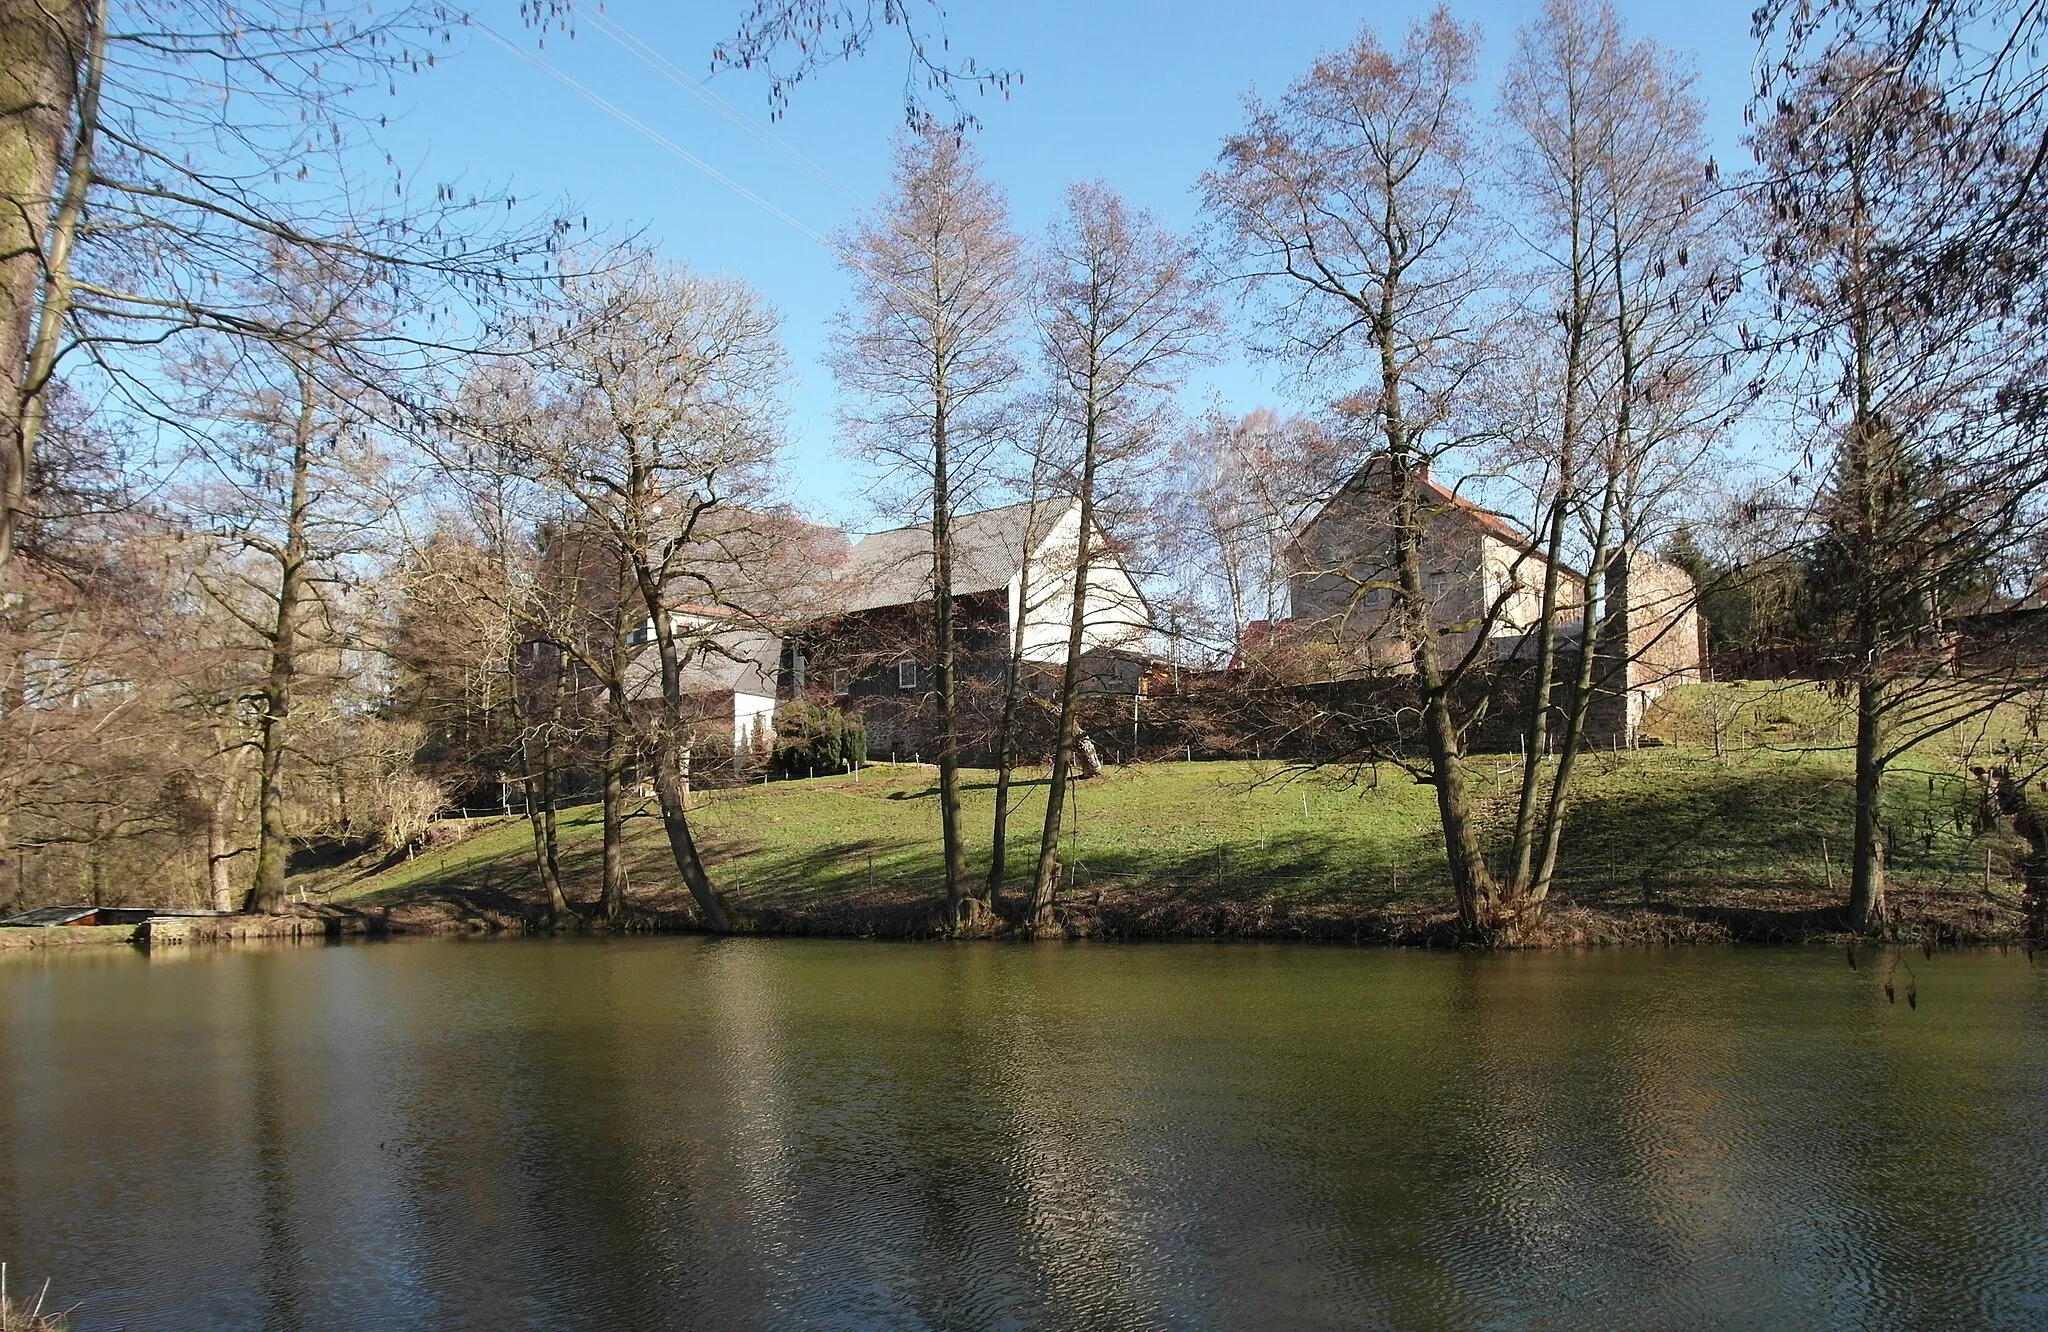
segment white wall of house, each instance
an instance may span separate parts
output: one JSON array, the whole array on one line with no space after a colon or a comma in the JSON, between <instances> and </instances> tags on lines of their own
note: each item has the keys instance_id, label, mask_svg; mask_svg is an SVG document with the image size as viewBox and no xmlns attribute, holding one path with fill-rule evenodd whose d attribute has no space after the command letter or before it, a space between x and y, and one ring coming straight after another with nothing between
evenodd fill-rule
<instances>
[{"instance_id":1,"label":"white wall of house","mask_svg":"<svg viewBox=\"0 0 2048 1332\"><path fill-rule=\"evenodd\" d=\"M734 692L734 743L736 750L752 744L757 717L766 734L773 735L776 703L775 698L741 692Z\"/></svg>"},{"instance_id":2,"label":"white wall of house","mask_svg":"<svg viewBox=\"0 0 2048 1332\"><path fill-rule=\"evenodd\" d=\"M1079 505L1074 505L1057 521L1031 557L1029 606L1020 606L1021 575L1011 579L1008 589L1011 625L1023 622L1023 660L1053 664L1065 660L1073 607L1073 573L1078 553L1080 528ZM1083 650L1110 648L1141 649L1149 631L1149 617L1135 583L1115 560L1105 560L1091 566L1084 607ZM1098 527L1094 542L1104 541Z\"/></svg>"}]
</instances>

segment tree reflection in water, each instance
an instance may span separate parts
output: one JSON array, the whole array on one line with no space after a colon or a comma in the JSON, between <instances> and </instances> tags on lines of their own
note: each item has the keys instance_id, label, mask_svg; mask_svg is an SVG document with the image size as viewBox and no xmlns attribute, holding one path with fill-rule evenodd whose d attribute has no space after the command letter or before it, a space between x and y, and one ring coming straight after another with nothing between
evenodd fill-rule
<instances>
[{"instance_id":1,"label":"tree reflection in water","mask_svg":"<svg viewBox=\"0 0 2048 1332\"><path fill-rule=\"evenodd\" d=\"M1961 953L1926 961L1921 1008L1885 1004L1875 976L1820 952L1719 950L1485 957L1260 945L1042 946L665 939L406 944L0 961L0 1249L14 1272L47 1273L82 1327L1340 1326L1493 1323L1842 1326L2037 1322L2048 1317L2048 988L2023 958Z\"/></svg>"}]
</instances>

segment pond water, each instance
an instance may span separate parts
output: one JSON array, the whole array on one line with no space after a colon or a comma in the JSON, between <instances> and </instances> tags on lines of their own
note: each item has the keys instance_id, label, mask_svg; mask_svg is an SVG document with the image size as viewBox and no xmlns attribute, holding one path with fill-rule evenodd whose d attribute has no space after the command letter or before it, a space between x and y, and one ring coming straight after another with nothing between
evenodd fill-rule
<instances>
[{"instance_id":1,"label":"pond water","mask_svg":"<svg viewBox=\"0 0 2048 1332\"><path fill-rule=\"evenodd\" d=\"M397 944L0 959L0 1248L14 1289L47 1275L78 1328L1337 1327L2048 1326L2048 970L2014 954L1911 955L1920 1007L1886 1003L1874 959L1852 972L1838 952L1713 950L1481 957L1297 946L901 945L826 941L654 939Z\"/></svg>"}]
</instances>

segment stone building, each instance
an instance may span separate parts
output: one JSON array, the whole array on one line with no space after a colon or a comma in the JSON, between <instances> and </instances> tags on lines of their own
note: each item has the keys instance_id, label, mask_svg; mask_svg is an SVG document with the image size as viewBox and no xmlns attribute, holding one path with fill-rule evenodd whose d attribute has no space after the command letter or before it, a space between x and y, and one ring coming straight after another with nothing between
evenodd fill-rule
<instances>
[{"instance_id":1,"label":"stone building","mask_svg":"<svg viewBox=\"0 0 2048 1332\"><path fill-rule=\"evenodd\" d=\"M1392 475L1382 459L1360 470L1302 526L1290 546L1289 622L1265 631L1270 639L1313 652L1331 679L1411 672L1413 658L1396 614L1398 579L1394 553ZM1505 664L1530 658L1549 563L1530 538L1510 521L1431 479L1426 472L1416 478L1424 588L1442 659L1453 663L1477 648L1480 660ZM1588 729L1593 742L1632 744L1645 710L1666 688L1701 679L1701 642L1694 584L1683 570L1633 548L1611 561L1604 593L1611 625L1597 653L1599 688ZM1585 597L1584 573L1558 567L1558 644L1561 654L1576 657Z\"/></svg>"}]
</instances>

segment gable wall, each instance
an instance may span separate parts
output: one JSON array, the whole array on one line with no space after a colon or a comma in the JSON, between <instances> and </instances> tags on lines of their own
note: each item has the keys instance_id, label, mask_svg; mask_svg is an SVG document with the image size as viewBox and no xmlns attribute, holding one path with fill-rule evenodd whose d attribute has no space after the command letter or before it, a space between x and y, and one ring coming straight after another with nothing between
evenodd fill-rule
<instances>
[{"instance_id":1,"label":"gable wall","mask_svg":"<svg viewBox=\"0 0 2048 1332\"><path fill-rule=\"evenodd\" d=\"M1072 588L1080 534L1078 505L1060 518L1031 558L1029 604L1023 611L1025 661L1050 664L1065 661L1073 608ZM1149 614L1134 582L1118 561L1112 560L1091 567L1084 610L1082 643L1084 651L1112 648L1140 649L1150 630ZM1008 590L1012 616L1017 616L1020 580L1013 579ZM1099 528L1090 544L1099 550L1105 539Z\"/></svg>"}]
</instances>

